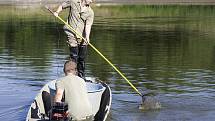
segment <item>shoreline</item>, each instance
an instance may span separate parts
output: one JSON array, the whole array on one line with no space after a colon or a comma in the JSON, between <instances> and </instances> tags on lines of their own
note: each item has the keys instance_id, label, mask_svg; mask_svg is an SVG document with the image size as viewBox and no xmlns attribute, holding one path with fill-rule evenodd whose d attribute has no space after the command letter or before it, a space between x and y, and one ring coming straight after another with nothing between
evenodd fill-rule
<instances>
[{"instance_id":1,"label":"shoreline","mask_svg":"<svg viewBox=\"0 0 215 121\"><path fill-rule=\"evenodd\" d=\"M96 2L94 3L96 6L105 5L215 5L215 1L213 0L96 0ZM65 0L46 0L46 2L45 2L42 0L34 0L30 1L24 0L3 0L5 1L0 1L0 5L33 5L33 6L35 5L52 4L58 4L64 1Z\"/></svg>"},{"instance_id":2,"label":"shoreline","mask_svg":"<svg viewBox=\"0 0 215 121\"><path fill-rule=\"evenodd\" d=\"M140 4L147 5L215 5L215 1L213 0L96 0L96 4L107 5L133 5L131 4L136 5Z\"/></svg>"}]
</instances>

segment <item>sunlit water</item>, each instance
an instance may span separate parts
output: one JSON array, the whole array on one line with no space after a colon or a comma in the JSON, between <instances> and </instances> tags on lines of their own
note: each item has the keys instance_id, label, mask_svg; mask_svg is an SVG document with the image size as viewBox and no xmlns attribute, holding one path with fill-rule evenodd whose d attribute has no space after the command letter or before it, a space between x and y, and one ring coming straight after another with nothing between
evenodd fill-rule
<instances>
[{"instance_id":1,"label":"sunlit water","mask_svg":"<svg viewBox=\"0 0 215 121\"><path fill-rule=\"evenodd\" d=\"M163 107L159 110L142 111L138 109L141 99L131 87L93 50L89 48L86 71L87 76L97 77L109 84L112 90L113 98L111 111L107 121L186 121L190 120L197 121L212 121L215 117L215 28L215 10L214 6L126 6L118 7L94 7L96 16L92 31L91 42L94 45L122 71L129 80L142 92L147 91L151 92L161 103ZM1 7L0 32L0 121L21 121L25 120L26 114L31 103L38 92L44 84L63 75L62 68L65 61L68 56L68 48L65 43L66 37L62 30L62 24L42 8L38 10L31 8L27 8L23 9L15 7Z\"/></svg>"}]
</instances>

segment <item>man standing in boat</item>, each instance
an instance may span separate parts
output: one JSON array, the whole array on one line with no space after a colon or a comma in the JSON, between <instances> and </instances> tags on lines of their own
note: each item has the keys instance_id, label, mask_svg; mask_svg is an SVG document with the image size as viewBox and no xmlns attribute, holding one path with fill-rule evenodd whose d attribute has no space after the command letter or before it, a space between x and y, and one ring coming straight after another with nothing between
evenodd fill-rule
<instances>
[{"instance_id":1,"label":"man standing in boat","mask_svg":"<svg viewBox=\"0 0 215 121\"><path fill-rule=\"evenodd\" d=\"M93 23L94 17L94 13L90 6L90 5L92 2L92 0L68 0L64 2L63 2L54 13L55 16L58 16L60 12L64 9L69 8L69 13L67 21L69 25L71 25L72 28L85 38L86 41L82 40L80 36L70 30L68 26L65 25L64 28L65 33L66 33L68 38L67 42L69 46L70 52L70 57L75 60L75 61L77 64L78 76L82 78L85 78L85 60L87 53L87 47L89 41L90 41L89 37L90 38L91 27Z\"/></svg>"},{"instance_id":2,"label":"man standing in boat","mask_svg":"<svg viewBox=\"0 0 215 121\"><path fill-rule=\"evenodd\" d=\"M65 77L63 77L57 80L56 84L56 88L55 103L61 103L61 101L64 93L65 95L65 103L68 104L68 115L69 119L71 119L75 121L93 121L94 117L93 116L92 106L88 98L87 91L86 82L81 78L76 75L77 73L76 67L77 69L77 67L75 62L71 60L69 61L67 61L64 65L64 69Z\"/></svg>"}]
</instances>

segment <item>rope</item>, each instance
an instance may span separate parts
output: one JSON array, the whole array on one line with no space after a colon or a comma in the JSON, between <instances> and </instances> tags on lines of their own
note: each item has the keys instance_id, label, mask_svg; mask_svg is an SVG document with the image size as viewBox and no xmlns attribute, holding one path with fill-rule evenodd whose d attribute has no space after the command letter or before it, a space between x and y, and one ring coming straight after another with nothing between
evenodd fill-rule
<instances>
[{"instance_id":1,"label":"rope","mask_svg":"<svg viewBox=\"0 0 215 121\"><path fill-rule=\"evenodd\" d=\"M108 60L98 49L89 42L77 32L75 32L77 31L73 28L66 22L60 17L58 16L54 16L56 17L66 25L77 35L82 39L84 40L84 42L89 44L101 57L115 69L115 71L116 71L120 74L122 78L124 78L131 87L132 87L141 97L142 95L132 83L124 76L122 72L120 72L118 68L111 63L112 62ZM53 10L52 12L46 5L46 7L53 15Z\"/></svg>"},{"instance_id":2,"label":"rope","mask_svg":"<svg viewBox=\"0 0 215 121\"><path fill-rule=\"evenodd\" d=\"M57 50L58 48L59 50L60 40L60 31L58 25L56 24L57 29L58 35L57 46ZM60 75L60 71L59 70L60 64L58 60L57 62L57 77L61 76ZM56 59L58 59L58 50L56 52ZM55 23L56 23L56 19L55 18Z\"/></svg>"}]
</instances>

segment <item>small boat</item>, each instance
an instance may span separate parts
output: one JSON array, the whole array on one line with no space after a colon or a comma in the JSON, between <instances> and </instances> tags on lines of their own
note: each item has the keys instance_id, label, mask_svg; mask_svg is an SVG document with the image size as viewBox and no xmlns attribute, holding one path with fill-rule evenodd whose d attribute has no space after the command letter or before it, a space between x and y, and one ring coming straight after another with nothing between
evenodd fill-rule
<instances>
[{"instance_id":1,"label":"small boat","mask_svg":"<svg viewBox=\"0 0 215 121\"><path fill-rule=\"evenodd\" d=\"M112 95L110 87L105 83L101 81L91 78L88 77L86 82L87 85L88 95L90 102L92 105L94 117L94 121L105 121L109 113L111 105L112 97ZM54 99L55 89L56 91L55 86L56 80L52 80L54 81L51 81L46 84L43 87L35 98L30 107L27 114L26 121L46 121L50 120L48 116L47 116L45 112L45 108L42 97L42 93L45 91L49 93L52 101Z\"/></svg>"}]
</instances>

